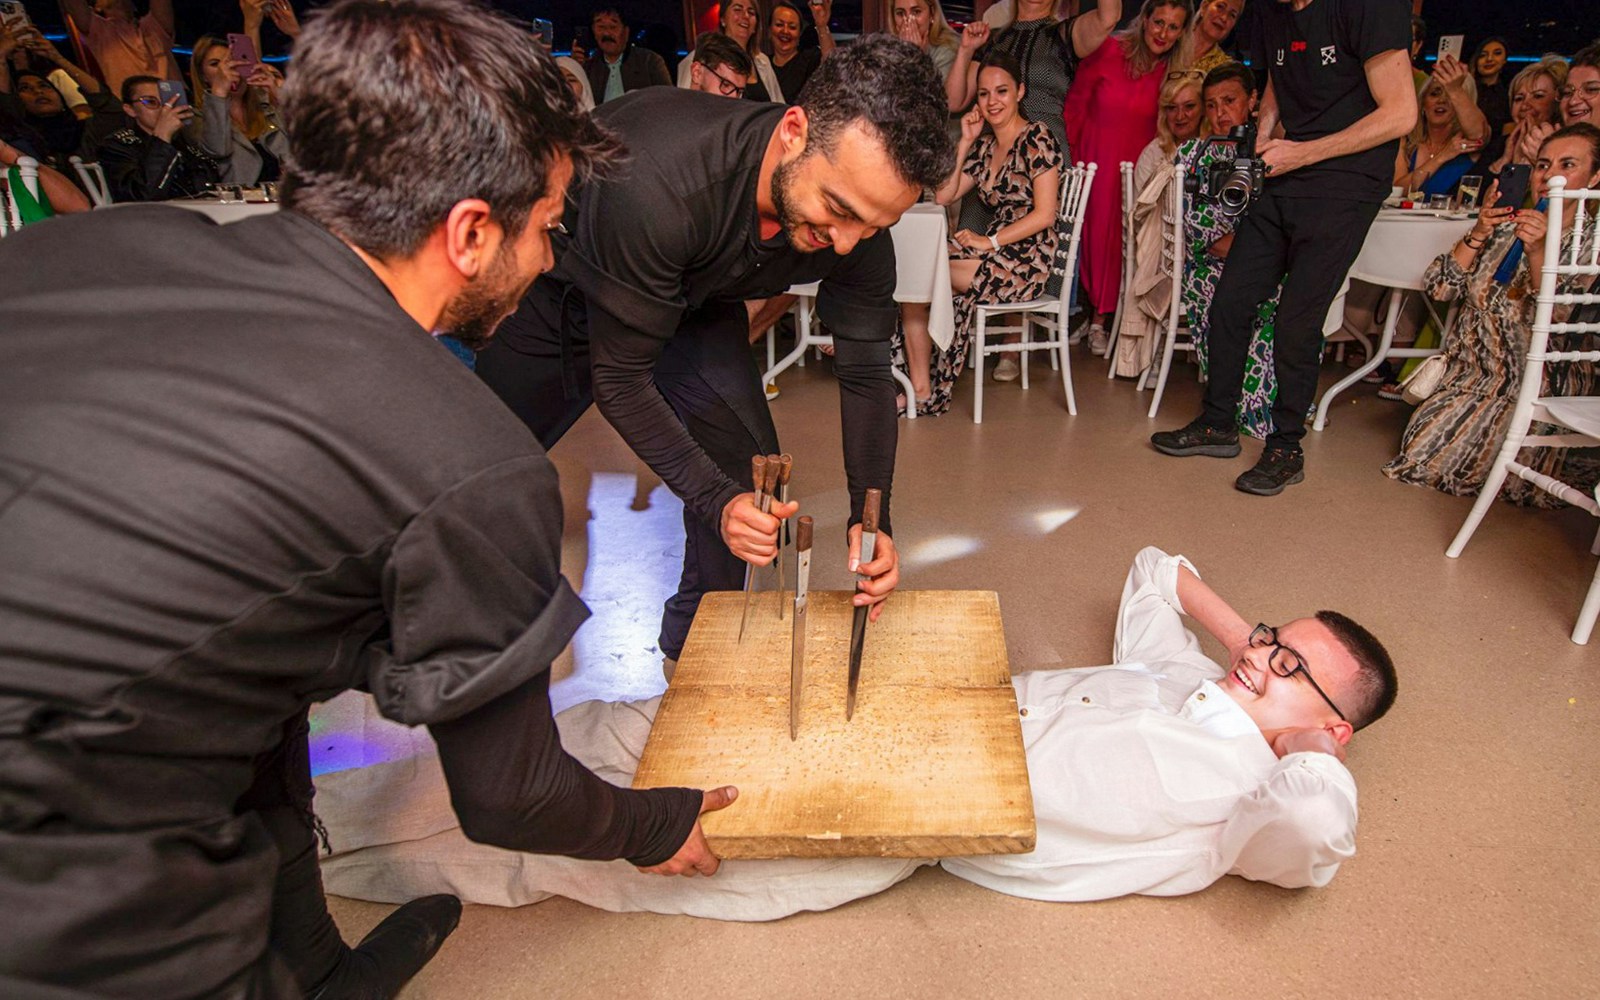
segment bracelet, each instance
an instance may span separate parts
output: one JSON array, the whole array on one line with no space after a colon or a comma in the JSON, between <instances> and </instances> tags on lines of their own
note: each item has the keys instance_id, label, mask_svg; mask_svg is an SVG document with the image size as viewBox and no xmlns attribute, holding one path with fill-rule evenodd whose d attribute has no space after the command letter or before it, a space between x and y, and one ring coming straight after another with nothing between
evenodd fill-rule
<instances>
[{"instance_id":1,"label":"bracelet","mask_svg":"<svg viewBox=\"0 0 1600 1000\"><path fill-rule=\"evenodd\" d=\"M991 244L992 250L997 253L1000 248L1000 243L999 243L996 235L992 234L988 237Z\"/></svg>"},{"instance_id":2,"label":"bracelet","mask_svg":"<svg viewBox=\"0 0 1600 1000\"><path fill-rule=\"evenodd\" d=\"M1462 237L1461 242L1468 248L1476 251L1481 250L1486 246L1487 239L1483 238L1477 243L1472 243L1472 236L1470 232Z\"/></svg>"}]
</instances>

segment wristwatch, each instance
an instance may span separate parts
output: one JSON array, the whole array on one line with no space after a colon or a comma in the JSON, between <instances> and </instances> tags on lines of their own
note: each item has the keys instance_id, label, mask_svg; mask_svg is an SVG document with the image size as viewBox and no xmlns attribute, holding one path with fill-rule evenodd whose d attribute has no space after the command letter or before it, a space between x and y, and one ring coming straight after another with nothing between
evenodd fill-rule
<instances>
[{"instance_id":1,"label":"wristwatch","mask_svg":"<svg viewBox=\"0 0 1600 1000\"><path fill-rule=\"evenodd\" d=\"M996 235L990 234L988 237L993 251L996 252L1001 248Z\"/></svg>"}]
</instances>

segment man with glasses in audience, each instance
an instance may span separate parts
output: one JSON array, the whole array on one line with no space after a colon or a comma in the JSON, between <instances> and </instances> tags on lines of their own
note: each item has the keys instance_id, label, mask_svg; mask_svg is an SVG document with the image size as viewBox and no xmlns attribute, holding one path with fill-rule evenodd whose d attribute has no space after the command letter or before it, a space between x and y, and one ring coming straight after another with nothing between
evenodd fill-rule
<instances>
[{"instance_id":1,"label":"man with glasses in audience","mask_svg":"<svg viewBox=\"0 0 1600 1000\"><path fill-rule=\"evenodd\" d=\"M695 47L690 76L690 89L737 99L742 97L752 69L752 63L746 50L727 36L718 32L707 32L700 37Z\"/></svg>"},{"instance_id":2,"label":"man with glasses in audience","mask_svg":"<svg viewBox=\"0 0 1600 1000\"><path fill-rule=\"evenodd\" d=\"M679 89L650 88L598 108L594 117L619 135L633 157L615 178L581 186L569 201L556 269L538 280L477 363L477 372L550 448L594 402L627 443L684 502L685 555L678 592L667 601L658 648L675 662L704 592L741 589L747 565L768 565L776 555L779 521L796 513L798 504L776 504L765 514L753 503L751 457L778 452L778 439L748 340L749 300L766 300L797 284L820 281L816 314L833 332L850 503L848 570L863 577L853 603L879 605L898 584L898 557L889 515L898 424L889 343L896 322L894 249L889 226L954 167L941 82L931 60L910 43L876 34L859 39L820 64L796 107L702 97ZM867 488L883 490L876 555L859 562L861 512Z\"/></svg>"},{"instance_id":3,"label":"man with glasses in audience","mask_svg":"<svg viewBox=\"0 0 1600 1000\"><path fill-rule=\"evenodd\" d=\"M279 212L220 227L200 214L142 205L39 223L0 241L0 273L28 275L0 287L0 780L0 997L392 997L454 930L461 906L452 894L414 900L389 915L354 950L345 946L323 899L308 749L308 705L360 686L390 720L429 727L461 826L476 840L510 849L628 862L667 875L716 872L697 816L732 801L732 789L621 789L592 774L560 748L548 697L549 667L588 613L560 573L562 507L555 471L534 438L431 334L481 346L553 258L551 241L570 179L610 168L620 150L577 106L559 67L508 20L468 0L341 0L313 14L298 42L282 111L291 146Z\"/></svg>"}]
</instances>

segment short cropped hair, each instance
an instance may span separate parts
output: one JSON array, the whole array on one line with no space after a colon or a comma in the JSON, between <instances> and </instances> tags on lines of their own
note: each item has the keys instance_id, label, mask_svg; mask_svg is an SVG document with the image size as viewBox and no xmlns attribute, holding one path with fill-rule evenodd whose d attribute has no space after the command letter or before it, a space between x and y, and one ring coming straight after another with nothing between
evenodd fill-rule
<instances>
[{"instance_id":1,"label":"short cropped hair","mask_svg":"<svg viewBox=\"0 0 1600 1000\"><path fill-rule=\"evenodd\" d=\"M282 187L282 203L379 259L411 256L463 198L482 198L510 240L519 237L533 205L546 195L551 172L564 156L570 158L578 180L602 171L620 154L618 141L581 112L561 71L528 31L472 0L341 0L309 17L299 40L283 101L283 122L290 146Z\"/></svg>"},{"instance_id":2,"label":"short cropped hair","mask_svg":"<svg viewBox=\"0 0 1600 1000\"><path fill-rule=\"evenodd\" d=\"M629 22L618 5L607 3L601 3L590 10L590 24L595 19L603 15L609 15L616 18L625 27Z\"/></svg>"},{"instance_id":3,"label":"short cropped hair","mask_svg":"<svg viewBox=\"0 0 1600 1000\"><path fill-rule=\"evenodd\" d=\"M1315 614L1316 619L1328 628L1344 648L1357 661L1359 672L1355 686L1360 700L1357 704L1344 706L1346 717L1355 729L1359 730L1382 718L1393 705L1397 692L1397 675L1392 659L1382 643L1366 629L1343 614L1322 609Z\"/></svg>"},{"instance_id":4,"label":"short cropped hair","mask_svg":"<svg viewBox=\"0 0 1600 1000\"><path fill-rule=\"evenodd\" d=\"M1247 94L1253 94L1255 90L1255 78L1250 68L1239 62L1228 62L1212 68L1205 76L1202 85L1202 95L1212 87L1234 80L1240 82Z\"/></svg>"},{"instance_id":5,"label":"short cropped hair","mask_svg":"<svg viewBox=\"0 0 1600 1000\"><path fill-rule=\"evenodd\" d=\"M1570 67L1575 68L1579 67L1600 68L1600 40L1596 40L1575 53L1570 61Z\"/></svg>"},{"instance_id":6,"label":"short cropped hair","mask_svg":"<svg viewBox=\"0 0 1600 1000\"><path fill-rule=\"evenodd\" d=\"M839 48L819 65L799 95L798 103L809 121L808 142L825 155L831 155L841 134L854 123L880 139L900 180L922 188L936 188L954 168L954 148L946 127L948 113L942 79L928 56L911 43L886 35L874 34Z\"/></svg>"},{"instance_id":7,"label":"short cropped hair","mask_svg":"<svg viewBox=\"0 0 1600 1000\"><path fill-rule=\"evenodd\" d=\"M714 70L721 66L728 66L737 75L747 78L752 71L753 63L747 51L728 36L718 32L707 32L700 35L696 41L694 53L694 61L703 65L708 69Z\"/></svg>"},{"instance_id":8,"label":"short cropped hair","mask_svg":"<svg viewBox=\"0 0 1600 1000\"><path fill-rule=\"evenodd\" d=\"M154 76L148 75L135 75L124 78L120 88L120 96L123 104L133 104L133 88L143 85L153 85L159 87L162 80Z\"/></svg>"}]
</instances>

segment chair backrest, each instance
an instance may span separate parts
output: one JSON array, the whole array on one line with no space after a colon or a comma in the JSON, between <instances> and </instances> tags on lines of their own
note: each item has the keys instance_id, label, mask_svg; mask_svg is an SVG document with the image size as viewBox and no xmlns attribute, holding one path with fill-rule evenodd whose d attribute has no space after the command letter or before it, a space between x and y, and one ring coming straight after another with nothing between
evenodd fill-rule
<instances>
[{"instance_id":1,"label":"chair backrest","mask_svg":"<svg viewBox=\"0 0 1600 1000\"><path fill-rule=\"evenodd\" d=\"M1058 209L1057 244L1051 271L1069 280L1074 268L1089 196L1097 169L1097 164L1080 162L1063 171Z\"/></svg>"},{"instance_id":2,"label":"chair backrest","mask_svg":"<svg viewBox=\"0 0 1600 1000\"><path fill-rule=\"evenodd\" d=\"M106 176L102 166L97 162L85 162L81 157L74 155L69 159L83 187L89 196L94 207L99 208L109 205L113 202Z\"/></svg>"},{"instance_id":3,"label":"chair backrest","mask_svg":"<svg viewBox=\"0 0 1600 1000\"><path fill-rule=\"evenodd\" d=\"M11 195L9 178L4 172L0 172L0 238L21 228L20 210Z\"/></svg>"},{"instance_id":4,"label":"chair backrest","mask_svg":"<svg viewBox=\"0 0 1600 1000\"><path fill-rule=\"evenodd\" d=\"M1162 270L1177 283L1182 281L1185 252L1184 225L1187 203L1182 174L1180 170L1174 173L1168 185L1162 208ZM1174 287L1174 298L1178 297L1178 289Z\"/></svg>"},{"instance_id":5,"label":"chair backrest","mask_svg":"<svg viewBox=\"0 0 1600 1000\"><path fill-rule=\"evenodd\" d=\"M1548 351L1550 334L1600 333L1600 263L1600 190L1566 190L1564 177L1551 178L1543 264L1524 380L1532 375L1535 392L1540 382L1535 369L1547 361L1600 360L1600 351ZM1557 289L1563 278L1577 278L1579 287L1587 287L1589 291L1558 294ZM1553 323L1556 305L1575 306L1565 323ZM1563 219L1570 219L1571 241L1566 254L1561 251ZM1580 282L1584 276L1592 279L1586 283Z\"/></svg>"},{"instance_id":6,"label":"chair backrest","mask_svg":"<svg viewBox=\"0 0 1600 1000\"><path fill-rule=\"evenodd\" d=\"M38 161L32 157L20 156L15 165L15 174L9 169L0 169L0 188L4 188L4 197L0 212L4 217L0 222L0 235L20 229L24 222L22 205L25 200L29 203L29 213L41 200ZM24 191L20 193L12 189L13 177L20 179Z\"/></svg>"}]
</instances>

